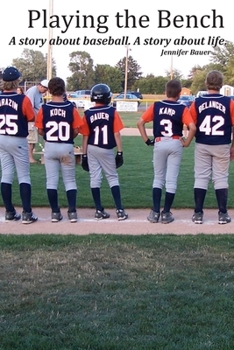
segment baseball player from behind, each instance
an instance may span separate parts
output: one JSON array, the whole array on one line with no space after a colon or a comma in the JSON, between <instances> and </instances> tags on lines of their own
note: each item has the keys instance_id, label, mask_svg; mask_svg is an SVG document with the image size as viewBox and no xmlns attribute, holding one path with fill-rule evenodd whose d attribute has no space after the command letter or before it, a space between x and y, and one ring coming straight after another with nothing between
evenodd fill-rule
<instances>
[{"instance_id":1,"label":"baseball player from behind","mask_svg":"<svg viewBox=\"0 0 234 350\"><path fill-rule=\"evenodd\" d=\"M228 187L228 176L230 160L234 160L234 137L231 145L231 135L233 131L234 119L234 102L229 97L221 95L219 92L223 84L223 76L221 72L214 70L208 73L206 78L207 94L199 97L194 101L190 108L191 113L197 128L195 139L195 152L194 173L195 177L194 186L194 193L195 209L192 217L192 221L197 224L203 224L203 208L208 186L211 176L215 191L218 207L218 224L226 224L232 221L227 211Z\"/></svg>"},{"instance_id":2,"label":"baseball player from behind","mask_svg":"<svg viewBox=\"0 0 234 350\"><path fill-rule=\"evenodd\" d=\"M95 102L95 106L85 111L84 119L84 124L80 131L83 135L83 154L82 165L83 169L89 171L90 175L90 185L92 194L96 209L95 218L97 220L110 218L110 215L104 209L101 203L100 191L102 176L102 171L104 172L110 188L115 203L117 216L118 220L124 220L128 218L128 215L125 211L122 205L118 175L116 168L120 167L123 163L123 156L120 130L124 128L123 123L115 108L109 105L111 100L112 94L108 85L104 84L96 84L91 90L91 102ZM117 153L115 157L114 153L114 149L117 145Z\"/></svg>"},{"instance_id":3,"label":"baseball player from behind","mask_svg":"<svg viewBox=\"0 0 234 350\"><path fill-rule=\"evenodd\" d=\"M28 131L28 122L34 121L35 116L32 105L28 97L24 95L17 94L17 88L21 74L16 68L11 66L5 69L2 76L3 81L2 86L3 91L0 95L0 156L2 172L1 183L1 192L5 208L6 209L5 216L6 221L20 220L21 215L17 213L12 202L12 185L14 177L14 172L16 168L20 191L20 195L23 209L22 216L22 224L29 224L34 222L38 219L33 213L31 207L31 191L30 168L27 139Z\"/></svg>"},{"instance_id":4,"label":"baseball player from behind","mask_svg":"<svg viewBox=\"0 0 234 350\"><path fill-rule=\"evenodd\" d=\"M145 128L145 123L153 121L154 146L153 157L154 175L152 196L153 198L153 208L147 218L151 223L158 223L160 219L160 206L162 193L162 189L165 183L166 190L164 207L161 213L161 223L166 224L171 222L175 219L170 211L173 202L177 187L177 180L182 157L183 147L189 146L195 134L196 128L188 108L177 102L179 98L181 90L181 83L177 80L171 80L166 85L166 99L161 101L156 102L149 107L139 120L137 124L138 128L143 139L148 146L153 145L153 142L147 136ZM187 125L189 132L186 140L182 139L183 124Z\"/></svg>"},{"instance_id":5,"label":"baseball player from behind","mask_svg":"<svg viewBox=\"0 0 234 350\"><path fill-rule=\"evenodd\" d=\"M39 134L43 136L45 141L44 157L46 173L46 186L48 199L52 210L51 219L52 222L57 222L63 219L58 202L58 192L57 190L59 178L59 171L61 167L63 181L65 186L68 205L68 217L71 223L77 222L77 215L76 204L77 188L75 176L74 138L78 135L79 128L83 123L81 118L77 110L70 101L64 101L63 96L65 92L65 83L60 77L55 77L50 80L48 86L49 91L52 96L52 100L42 106L38 113L35 125L38 129Z\"/></svg>"}]
</instances>

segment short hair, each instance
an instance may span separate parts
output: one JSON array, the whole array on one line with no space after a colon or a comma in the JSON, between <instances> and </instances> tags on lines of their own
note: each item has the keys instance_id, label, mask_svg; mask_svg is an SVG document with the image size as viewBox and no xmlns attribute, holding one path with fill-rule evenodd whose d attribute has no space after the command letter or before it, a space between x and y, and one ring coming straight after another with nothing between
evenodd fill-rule
<instances>
[{"instance_id":1,"label":"short hair","mask_svg":"<svg viewBox=\"0 0 234 350\"><path fill-rule=\"evenodd\" d=\"M208 73L206 77L206 81L205 82L208 90L212 90L219 91L223 85L223 81L224 79L223 75L220 71L214 70Z\"/></svg>"},{"instance_id":2,"label":"short hair","mask_svg":"<svg viewBox=\"0 0 234 350\"><path fill-rule=\"evenodd\" d=\"M1 86L1 90L4 91L9 91L16 90L18 86L19 82L18 78L17 80L11 81L4 81L2 80Z\"/></svg>"},{"instance_id":3,"label":"short hair","mask_svg":"<svg viewBox=\"0 0 234 350\"><path fill-rule=\"evenodd\" d=\"M64 80L58 77L57 77L50 79L48 86L49 92L54 96L62 96L65 92L65 84Z\"/></svg>"},{"instance_id":4,"label":"short hair","mask_svg":"<svg viewBox=\"0 0 234 350\"><path fill-rule=\"evenodd\" d=\"M166 92L166 96L169 98L175 98L179 96L181 92L182 88L181 83L179 80L174 80L176 79L168 81L165 88Z\"/></svg>"}]
</instances>

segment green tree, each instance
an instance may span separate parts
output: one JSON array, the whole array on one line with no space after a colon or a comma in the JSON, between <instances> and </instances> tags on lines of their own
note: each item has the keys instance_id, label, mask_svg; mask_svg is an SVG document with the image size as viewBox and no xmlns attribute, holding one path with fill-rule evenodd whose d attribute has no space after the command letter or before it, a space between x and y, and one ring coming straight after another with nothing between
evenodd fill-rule
<instances>
[{"instance_id":1,"label":"green tree","mask_svg":"<svg viewBox=\"0 0 234 350\"><path fill-rule=\"evenodd\" d=\"M190 78L186 79L181 79L181 81L182 87L189 88L189 90L192 84L192 79L188 79Z\"/></svg>"},{"instance_id":2,"label":"green tree","mask_svg":"<svg viewBox=\"0 0 234 350\"><path fill-rule=\"evenodd\" d=\"M205 68L200 67L202 66L196 65L192 67L188 75L188 79L189 79L193 80L197 72L197 71L201 71Z\"/></svg>"},{"instance_id":3,"label":"green tree","mask_svg":"<svg viewBox=\"0 0 234 350\"><path fill-rule=\"evenodd\" d=\"M192 82L191 89L193 94L195 94L199 91L202 90L206 90L206 88L205 81L207 73L211 71L212 70L216 70L221 71L224 75L224 83L226 84L230 84L231 86L232 78L232 68L231 60L233 63L233 57L231 57L228 62L230 62L229 69L230 67L230 78L228 81L228 76L227 69L228 65L228 63L226 68L225 66L225 71L224 73L224 69L221 64L221 63L215 61L203 66L196 66L192 68L190 72L190 76L192 77Z\"/></svg>"},{"instance_id":4,"label":"green tree","mask_svg":"<svg viewBox=\"0 0 234 350\"><path fill-rule=\"evenodd\" d=\"M143 77L137 81L134 85L134 90L139 89L140 92L144 94L164 94L165 92L165 85L168 80L166 77L158 76L156 77L152 74L150 74L145 77Z\"/></svg>"},{"instance_id":5,"label":"green tree","mask_svg":"<svg viewBox=\"0 0 234 350\"><path fill-rule=\"evenodd\" d=\"M70 57L70 62L68 66L68 67L72 73L72 75L71 76L67 78L67 90L71 90L90 89L94 84L94 77L93 60L90 55L90 54L84 51L75 51L77 52L73 52L69 55Z\"/></svg>"},{"instance_id":6,"label":"green tree","mask_svg":"<svg viewBox=\"0 0 234 350\"><path fill-rule=\"evenodd\" d=\"M227 84L233 86L234 86L234 56L232 56L229 60L226 66L225 73L225 84Z\"/></svg>"},{"instance_id":7,"label":"green tree","mask_svg":"<svg viewBox=\"0 0 234 350\"><path fill-rule=\"evenodd\" d=\"M179 70L175 68L174 69L166 70L166 77L168 81L172 79L170 78L174 79L181 80L183 76L183 75L180 70Z\"/></svg>"},{"instance_id":8,"label":"green tree","mask_svg":"<svg viewBox=\"0 0 234 350\"><path fill-rule=\"evenodd\" d=\"M95 84L100 83L104 83L108 85L113 93L117 93L121 92L122 88L122 74L119 69L116 68L106 64L104 65L100 65L98 64L95 68L94 74L94 78Z\"/></svg>"},{"instance_id":9,"label":"green tree","mask_svg":"<svg viewBox=\"0 0 234 350\"><path fill-rule=\"evenodd\" d=\"M47 77L47 55L42 55L44 54L40 51L36 51L28 49L24 49L22 53L20 58L17 58L13 59L12 64L14 66L21 72L23 80L29 81L38 82ZM53 59L52 64L52 76L56 76L56 69L55 62Z\"/></svg>"},{"instance_id":10,"label":"green tree","mask_svg":"<svg viewBox=\"0 0 234 350\"><path fill-rule=\"evenodd\" d=\"M137 62L138 61L134 60L132 56L130 56L128 57L127 66L127 90L132 90L132 88L137 80L141 78L142 75L141 68ZM125 83L125 75L126 61L126 57L124 57L117 63L115 67L120 70L120 71L122 74L122 89L124 89Z\"/></svg>"},{"instance_id":11,"label":"green tree","mask_svg":"<svg viewBox=\"0 0 234 350\"><path fill-rule=\"evenodd\" d=\"M203 69L201 70L197 70L194 76L192 85L191 86L191 90L193 94L195 94L199 91L201 91L206 90L205 79L206 79L207 71L208 70Z\"/></svg>"},{"instance_id":12,"label":"green tree","mask_svg":"<svg viewBox=\"0 0 234 350\"><path fill-rule=\"evenodd\" d=\"M226 44L221 46L216 46L211 53L211 62L220 65L220 70L221 68L224 73L225 71L226 66L230 60L234 55L234 43L230 42L231 41L226 41Z\"/></svg>"},{"instance_id":13,"label":"green tree","mask_svg":"<svg viewBox=\"0 0 234 350\"><path fill-rule=\"evenodd\" d=\"M226 41L226 44L221 46L216 46L211 54L211 61L213 65L214 69L216 69L222 72L224 76L224 80L225 84L232 85L234 85L234 80L233 76L234 70L234 58L233 60L234 54L234 43L230 41Z\"/></svg>"}]
</instances>

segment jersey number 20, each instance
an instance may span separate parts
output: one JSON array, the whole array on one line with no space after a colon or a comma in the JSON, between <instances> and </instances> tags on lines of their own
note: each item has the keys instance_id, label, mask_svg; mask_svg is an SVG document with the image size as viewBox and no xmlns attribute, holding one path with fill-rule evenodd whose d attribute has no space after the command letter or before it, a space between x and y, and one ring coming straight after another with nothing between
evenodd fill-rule
<instances>
[{"instance_id":1,"label":"jersey number 20","mask_svg":"<svg viewBox=\"0 0 234 350\"><path fill-rule=\"evenodd\" d=\"M47 128L51 129L47 131L46 136L47 141L56 142L59 140L62 141L68 141L70 137L70 127L69 123L65 122L60 122L58 123L54 121L50 121L46 123L46 128Z\"/></svg>"}]
</instances>

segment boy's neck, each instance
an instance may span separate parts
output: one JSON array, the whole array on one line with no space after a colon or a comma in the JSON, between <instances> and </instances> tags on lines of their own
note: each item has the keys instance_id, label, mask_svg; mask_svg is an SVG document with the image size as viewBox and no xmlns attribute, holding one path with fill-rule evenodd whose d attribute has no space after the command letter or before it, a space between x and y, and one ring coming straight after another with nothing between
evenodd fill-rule
<instances>
[{"instance_id":1,"label":"boy's neck","mask_svg":"<svg viewBox=\"0 0 234 350\"><path fill-rule=\"evenodd\" d=\"M59 96L52 96L52 102L63 102L63 95Z\"/></svg>"},{"instance_id":2,"label":"boy's neck","mask_svg":"<svg viewBox=\"0 0 234 350\"><path fill-rule=\"evenodd\" d=\"M218 90L208 90L207 93L210 94L220 94L220 91Z\"/></svg>"},{"instance_id":3,"label":"boy's neck","mask_svg":"<svg viewBox=\"0 0 234 350\"><path fill-rule=\"evenodd\" d=\"M167 100L176 102L179 98L179 97L174 98L172 97L169 98L168 96L166 99Z\"/></svg>"}]
</instances>

